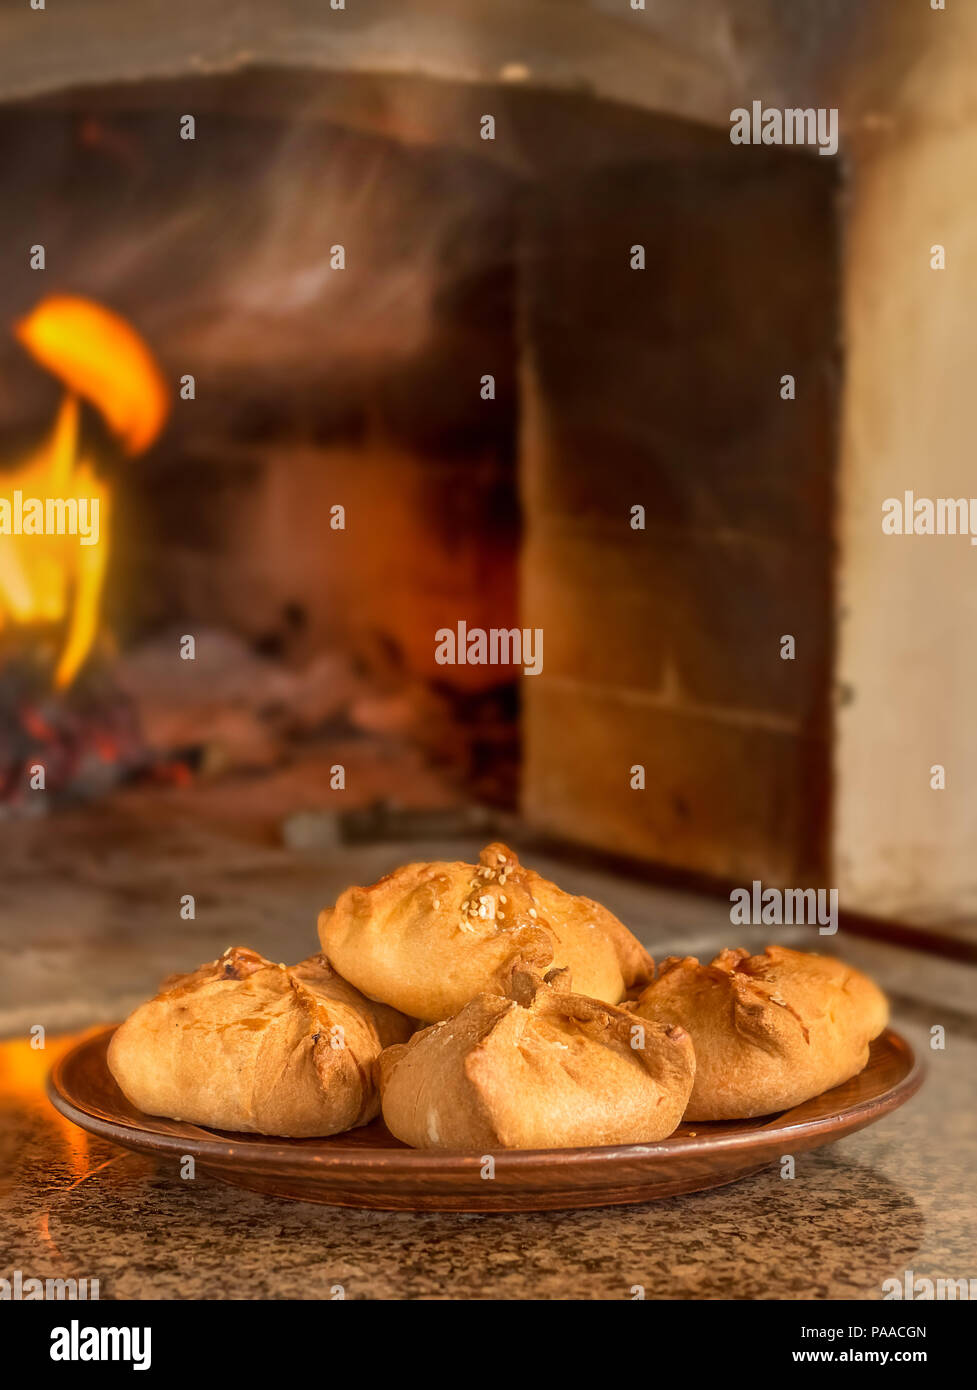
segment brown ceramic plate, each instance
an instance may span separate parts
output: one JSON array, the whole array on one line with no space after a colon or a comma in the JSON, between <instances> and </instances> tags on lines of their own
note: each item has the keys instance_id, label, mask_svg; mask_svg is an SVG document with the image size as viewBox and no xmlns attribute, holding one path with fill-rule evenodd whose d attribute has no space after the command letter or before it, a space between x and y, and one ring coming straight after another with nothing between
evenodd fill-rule
<instances>
[{"instance_id":1,"label":"brown ceramic plate","mask_svg":"<svg viewBox=\"0 0 977 1390\"><path fill-rule=\"evenodd\" d=\"M484 1161L481 1154L412 1150L393 1138L380 1121L325 1139L290 1140L223 1132L143 1114L128 1104L107 1068L106 1051L113 1029L108 1027L82 1040L55 1064L48 1081L49 1099L64 1116L88 1131L126 1147L178 1163L183 1155L192 1155L200 1170L224 1181L278 1196L343 1206L393 1210L499 1211L576 1208L637 1203L727 1184L756 1171L783 1156L824 1145L874 1122L909 1099L921 1085L922 1069L908 1044L890 1029L873 1043L867 1068L850 1081L781 1115L740 1122L683 1124L671 1138L655 1144L498 1152L494 1156L494 1178L483 1177Z\"/></svg>"}]
</instances>

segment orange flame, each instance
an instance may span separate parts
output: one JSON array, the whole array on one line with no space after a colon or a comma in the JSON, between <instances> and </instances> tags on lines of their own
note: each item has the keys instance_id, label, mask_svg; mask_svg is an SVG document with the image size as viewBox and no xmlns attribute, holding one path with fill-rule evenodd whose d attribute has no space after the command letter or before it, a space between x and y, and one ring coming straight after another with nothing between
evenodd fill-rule
<instances>
[{"instance_id":1,"label":"orange flame","mask_svg":"<svg viewBox=\"0 0 977 1390\"><path fill-rule=\"evenodd\" d=\"M7 623L20 626L66 623L64 643L54 674L55 688L66 688L80 669L95 638L109 550L110 488L96 476L92 460L78 455L79 396L95 405L130 456L146 450L161 430L168 410L167 386L146 344L122 318L91 301L69 296L51 296L15 326L16 336L37 361L64 382L67 389L48 440L12 474L0 475L0 512L12 516L18 512L18 498L36 500L41 509L56 501L63 514L65 504L98 505L97 541L83 544L79 534L0 529L0 631Z\"/></svg>"}]
</instances>

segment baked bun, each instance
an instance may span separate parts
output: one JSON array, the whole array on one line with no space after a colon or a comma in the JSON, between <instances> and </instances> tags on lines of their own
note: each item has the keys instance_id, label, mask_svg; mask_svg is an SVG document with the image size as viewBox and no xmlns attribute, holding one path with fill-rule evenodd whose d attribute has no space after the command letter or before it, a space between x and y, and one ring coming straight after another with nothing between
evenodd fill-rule
<instances>
[{"instance_id":1,"label":"baked bun","mask_svg":"<svg viewBox=\"0 0 977 1390\"><path fill-rule=\"evenodd\" d=\"M464 1150L531 1149L652 1142L668 1136L679 1124L691 1090L696 1065L690 1038L681 1028L646 1022L639 1030L633 1014L568 991L568 971L551 971L543 982L536 974L515 969L508 998L482 992L454 1017L418 1033L404 1046L394 1046L381 1053L379 1068L384 1122L395 1136L413 1147Z\"/></svg>"},{"instance_id":2,"label":"baked bun","mask_svg":"<svg viewBox=\"0 0 977 1390\"><path fill-rule=\"evenodd\" d=\"M563 892L556 885L520 865L517 856L503 844L492 844L482 851L478 865L456 862L413 863L396 870L370 887L346 889L334 907L319 914L320 944L338 969L364 993L422 1021L435 1022L454 1015L478 993L505 994L514 966L522 961L543 972L552 967L569 967L579 992L613 1004L652 978L653 964L646 951L617 918L595 902Z\"/></svg>"},{"instance_id":3,"label":"baked bun","mask_svg":"<svg viewBox=\"0 0 977 1390\"><path fill-rule=\"evenodd\" d=\"M692 1035L696 1058L696 1079L685 1118L690 1121L728 1120L758 1116L788 1109L853 1077L867 1064L870 1041L887 1026L888 1006L884 995L868 977L835 959L770 945L763 954L752 956L744 949L724 950L706 967L692 957L671 957L662 962L658 977L631 1008L644 1019L680 1025Z\"/></svg>"},{"instance_id":4,"label":"baked bun","mask_svg":"<svg viewBox=\"0 0 977 1390\"><path fill-rule=\"evenodd\" d=\"M367 1000L333 970L324 956L315 956L290 969L272 963L247 948L231 948L219 959L188 974L167 979L158 996L137 1008L113 1035L108 1052L108 1066L127 1099L142 1111L220 1129L293 1137L324 1136L366 1123L378 1113L379 1102L371 1068L383 1047L408 1038L412 1025L393 1010Z\"/></svg>"}]
</instances>

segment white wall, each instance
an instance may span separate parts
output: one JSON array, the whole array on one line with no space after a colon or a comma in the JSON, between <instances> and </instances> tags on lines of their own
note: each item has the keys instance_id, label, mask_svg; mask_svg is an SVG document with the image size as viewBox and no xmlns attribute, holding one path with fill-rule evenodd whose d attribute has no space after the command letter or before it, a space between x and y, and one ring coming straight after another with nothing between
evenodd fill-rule
<instances>
[{"instance_id":1,"label":"white wall","mask_svg":"<svg viewBox=\"0 0 977 1390\"><path fill-rule=\"evenodd\" d=\"M834 873L844 907L923 921L944 921L977 913L977 550L966 537L885 536L881 529L882 502L911 488L918 496L977 497L977 60L977 5L950 3L945 13L918 7L910 66L873 77L876 108L865 112L849 143L853 158L845 256L846 367L840 488L839 679L843 694L837 722ZM947 269L930 270L930 246L946 245ZM930 767L945 764L947 790L930 790Z\"/></svg>"}]
</instances>

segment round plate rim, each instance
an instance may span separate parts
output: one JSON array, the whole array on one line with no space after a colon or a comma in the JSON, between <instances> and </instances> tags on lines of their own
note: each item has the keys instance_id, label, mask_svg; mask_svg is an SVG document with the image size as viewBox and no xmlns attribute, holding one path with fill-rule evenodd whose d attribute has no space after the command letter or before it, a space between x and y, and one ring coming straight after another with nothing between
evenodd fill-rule
<instances>
[{"instance_id":1,"label":"round plate rim","mask_svg":"<svg viewBox=\"0 0 977 1390\"><path fill-rule=\"evenodd\" d=\"M282 1163L297 1164L319 1172L331 1168L370 1170L383 1158L415 1173L444 1173L469 1170L481 1157L480 1151L419 1150L406 1147L342 1146L338 1136L322 1136L331 1143L328 1149L305 1148L316 1141L282 1139L276 1145L272 1135L258 1140L246 1133L227 1139L200 1127L201 1135L175 1135L104 1118L75 1104L63 1090L63 1070L82 1051L100 1046L119 1025L113 1023L86 1034L53 1064L46 1081L47 1098L60 1114L83 1129L123 1146L149 1152L192 1154L201 1161L239 1163L246 1158L261 1169L274 1172ZM857 1121L877 1119L904 1104L921 1088L926 1068L906 1039L889 1027L879 1037L905 1054L909 1066L905 1075L889 1089L813 1119L781 1122L790 1111L773 1116L768 1124L737 1133L715 1134L707 1130L695 1136L672 1137L655 1143L496 1151L495 1162L509 1169L531 1169L555 1163L578 1165L634 1159L662 1163L707 1153L732 1154L760 1146L777 1134L803 1139L837 1131L841 1120L845 1133L861 1127Z\"/></svg>"}]
</instances>

